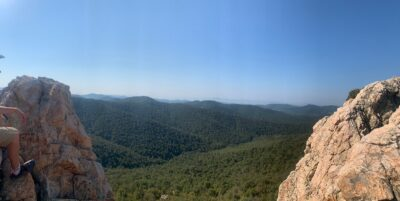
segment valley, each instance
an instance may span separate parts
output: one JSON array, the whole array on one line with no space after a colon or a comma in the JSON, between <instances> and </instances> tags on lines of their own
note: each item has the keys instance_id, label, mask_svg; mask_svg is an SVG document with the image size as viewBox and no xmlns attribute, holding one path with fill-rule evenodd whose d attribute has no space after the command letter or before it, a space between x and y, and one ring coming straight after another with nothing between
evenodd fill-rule
<instances>
[{"instance_id":1,"label":"valley","mask_svg":"<svg viewBox=\"0 0 400 201\"><path fill-rule=\"evenodd\" d=\"M276 200L279 185L294 168L299 158L302 157L305 144L308 135L304 134L296 135L262 137L257 138L250 142L204 153L190 153L184 154L173 159L164 164L151 166L145 168L127 169L121 169L117 168L107 169L106 174L113 188L115 198L122 201L135 200L159 200L162 195L166 196L171 200L193 201L214 200L256 200L263 201Z\"/></svg>"},{"instance_id":2,"label":"valley","mask_svg":"<svg viewBox=\"0 0 400 201\"><path fill-rule=\"evenodd\" d=\"M279 185L294 168L296 162L302 156L306 140L311 132L311 126L323 115L332 113L336 107L274 105L275 110L262 106L218 103L214 101L192 101L176 103L166 103L147 97L116 98L99 95L94 98L73 96L73 104L78 115L92 139L93 149L102 165L106 168L106 174L113 189L116 200L159 200L163 198L171 200L276 200Z\"/></svg>"}]
</instances>

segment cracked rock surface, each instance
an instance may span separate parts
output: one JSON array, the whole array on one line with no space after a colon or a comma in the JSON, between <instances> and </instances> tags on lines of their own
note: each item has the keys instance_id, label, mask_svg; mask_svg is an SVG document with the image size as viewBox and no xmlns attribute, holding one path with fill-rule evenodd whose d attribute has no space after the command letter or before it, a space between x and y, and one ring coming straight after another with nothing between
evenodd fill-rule
<instances>
[{"instance_id":1,"label":"cracked rock surface","mask_svg":"<svg viewBox=\"0 0 400 201\"><path fill-rule=\"evenodd\" d=\"M312 134L307 142L304 156L297 164L295 169L281 185L279 189L278 200L283 201L310 200L320 201L363 200L400 200L400 91L400 77L370 84L364 87L355 98L346 101L342 107L329 117L324 117L314 125Z\"/></svg>"},{"instance_id":2,"label":"cracked rock surface","mask_svg":"<svg viewBox=\"0 0 400 201\"><path fill-rule=\"evenodd\" d=\"M25 179L27 182L26 187L24 182L13 181L7 182L7 188L3 187L1 190L1 195L8 200L56 200L60 199L79 200L112 200L112 194L111 189L106 179L103 168L96 160L96 157L92 150L91 140L87 135L74 110L70 99L71 95L68 86L48 78L36 78L25 76L15 78L0 94L0 105L7 106L17 107L27 114L28 120L27 124L17 126L21 132L20 138L21 144L21 150L20 154L24 161L30 159L36 159L36 164L32 177L29 174ZM22 195L25 193L15 193L15 189L20 189L33 195Z\"/></svg>"}]
</instances>

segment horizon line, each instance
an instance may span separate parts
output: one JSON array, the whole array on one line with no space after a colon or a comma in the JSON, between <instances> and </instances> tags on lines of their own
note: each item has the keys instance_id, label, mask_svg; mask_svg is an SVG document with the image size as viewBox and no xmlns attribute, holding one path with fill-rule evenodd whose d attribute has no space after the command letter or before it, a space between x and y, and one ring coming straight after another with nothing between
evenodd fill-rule
<instances>
[{"instance_id":1,"label":"horizon line","mask_svg":"<svg viewBox=\"0 0 400 201\"><path fill-rule=\"evenodd\" d=\"M197 98L189 99L182 99L178 98L174 99L166 98L154 97L146 95L134 95L130 96L124 95L114 95L110 94L92 93L78 94L80 93L71 93L72 96L78 96L89 99L99 100L99 99L83 97L83 96L94 95L103 96L112 98L117 99L122 99L138 97L147 97L159 102L169 103L184 102L190 102L201 101L199 102L208 101L212 101L224 104L228 104L249 105L257 106L276 105L287 105L301 107L312 105L321 107L326 106L331 106L340 107L340 105L328 104L324 105L311 103L299 104L294 104L282 102L257 103L253 103L256 102L260 102L262 101L246 100L238 100L219 98L213 98L195 99Z\"/></svg>"}]
</instances>

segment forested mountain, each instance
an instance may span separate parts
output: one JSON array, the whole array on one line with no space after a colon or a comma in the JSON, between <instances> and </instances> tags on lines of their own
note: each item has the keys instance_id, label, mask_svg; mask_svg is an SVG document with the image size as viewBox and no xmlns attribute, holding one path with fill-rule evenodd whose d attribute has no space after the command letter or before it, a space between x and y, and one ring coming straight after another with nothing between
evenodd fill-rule
<instances>
[{"instance_id":1,"label":"forested mountain","mask_svg":"<svg viewBox=\"0 0 400 201\"><path fill-rule=\"evenodd\" d=\"M113 100L127 98L126 96L106 95L102 94L90 93L91 94L77 95L73 95L76 97L80 97L89 99L102 100L112 101Z\"/></svg>"},{"instance_id":2,"label":"forested mountain","mask_svg":"<svg viewBox=\"0 0 400 201\"><path fill-rule=\"evenodd\" d=\"M221 103L214 101L193 101L186 104L199 108L212 110L227 114L241 116L249 119L256 120L261 120L270 122L290 124L291 123L301 124L302 123L308 124L315 121L314 116L307 115L306 113L299 116L289 115L284 112L286 111L280 111L262 107L254 105L228 104Z\"/></svg>"},{"instance_id":3,"label":"forested mountain","mask_svg":"<svg viewBox=\"0 0 400 201\"><path fill-rule=\"evenodd\" d=\"M160 200L161 196L168 197L168 200L197 201L207 200L212 201L254 200L265 201L269 201L276 200L279 184L286 178L290 171L294 169L296 162L302 155L308 135L297 134L295 135L262 137L250 142L204 153L188 153L177 157L164 164L144 168L128 169L108 169L106 173L109 180L113 188L116 200L124 201L137 200Z\"/></svg>"},{"instance_id":4,"label":"forested mountain","mask_svg":"<svg viewBox=\"0 0 400 201\"><path fill-rule=\"evenodd\" d=\"M173 200L276 200L278 186L294 167L295 163L303 153L304 145L312 126L320 116L327 114L330 110L313 106L301 108L291 107L282 112L278 106L271 109L253 105L225 104L214 101L193 101L174 103L161 102L148 97L113 98L100 100L73 96L73 103L76 111L81 121L92 138L94 151L97 155L99 160L107 169L107 174L117 200L158 200L163 196ZM312 108L307 113L307 108Z\"/></svg>"},{"instance_id":5,"label":"forested mountain","mask_svg":"<svg viewBox=\"0 0 400 201\"><path fill-rule=\"evenodd\" d=\"M97 142L101 142L103 146L108 140L118 150L114 160L127 159L127 149L141 156L140 161L144 161L145 164L170 159L185 152L196 151L206 151L221 148L233 144L237 144L250 141L255 137L265 135L282 135L296 133L309 133L316 118L294 116L256 106L232 104L226 104L210 101L179 103L163 103L147 97L135 97L105 101L84 98L74 96L73 101L76 112L90 135L102 137L95 141L94 147L101 147ZM144 165L133 162L127 162L120 166L124 167L139 166ZM105 166L114 167L118 166L114 161L101 161ZM98 152L99 158L105 160L110 157L104 157L105 152ZM136 154L134 158L139 158Z\"/></svg>"},{"instance_id":6,"label":"forested mountain","mask_svg":"<svg viewBox=\"0 0 400 201\"><path fill-rule=\"evenodd\" d=\"M282 112L293 115L300 116L309 116L318 118L329 115L336 111L338 107L333 105L323 106L319 106L310 104L303 106L297 106L286 104L268 104L270 105L265 105L261 107L266 108L273 110Z\"/></svg>"}]
</instances>

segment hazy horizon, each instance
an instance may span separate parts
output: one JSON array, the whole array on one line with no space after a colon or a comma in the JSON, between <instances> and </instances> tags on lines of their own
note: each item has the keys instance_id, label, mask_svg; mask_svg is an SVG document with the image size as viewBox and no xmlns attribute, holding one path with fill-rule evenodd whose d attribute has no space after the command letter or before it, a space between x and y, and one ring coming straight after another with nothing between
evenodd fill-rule
<instances>
[{"instance_id":1,"label":"hazy horizon","mask_svg":"<svg viewBox=\"0 0 400 201\"><path fill-rule=\"evenodd\" d=\"M342 105L350 89L362 87L369 83L399 75L400 35L400 1L353 0L324 1L316 0L293 1L285 0L202 0L173 0L169 1L155 0L115 1L63 0L59 1L41 0L24 1L16 0L0 0L0 53L7 58L0 60L0 86L4 86L16 76L24 75L48 77L69 85L73 94L117 94L129 96L146 96L164 99L203 100L215 99L241 101L252 104L284 103L296 105L312 104L321 105Z\"/></svg>"},{"instance_id":2,"label":"hazy horizon","mask_svg":"<svg viewBox=\"0 0 400 201\"><path fill-rule=\"evenodd\" d=\"M328 106L340 106L343 104L339 105L320 105L312 103L298 104L294 104L282 102L256 102L249 100L239 100L225 99L212 97L203 99L168 99L160 97L153 97L144 95L130 96L121 95L115 94L102 94L96 93L80 94L76 94L72 93L72 95L83 96L93 95L106 96L121 98L142 97L148 97L162 102L165 101L174 102L178 102L183 101L181 102L188 101L214 101L227 104L234 104L255 105L269 105L278 104L282 105L303 106L307 105Z\"/></svg>"}]
</instances>

